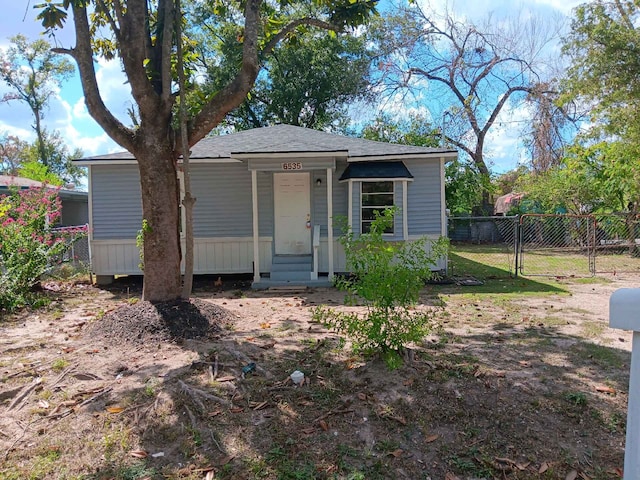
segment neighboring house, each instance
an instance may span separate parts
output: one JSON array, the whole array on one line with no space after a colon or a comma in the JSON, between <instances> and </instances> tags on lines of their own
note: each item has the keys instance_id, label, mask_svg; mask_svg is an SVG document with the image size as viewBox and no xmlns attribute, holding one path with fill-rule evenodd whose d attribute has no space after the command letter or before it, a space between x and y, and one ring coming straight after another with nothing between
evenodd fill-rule
<instances>
[{"instance_id":1,"label":"neighboring house","mask_svg":"<svg viewBox=\"0 0 640 480\"><path fill-rule=\"evenodd\" d=\"M336 238L342 233L336 224L336 216L346 217L355 234L368 230L374 210L394 205L400 208L388 238L395 241L410 240L425 236L433 240L446 235L444 180L444 163L458 156L454 150L397 145L331 134L289 125L277 125L227 135L205 138L193 147L190 159L192 191L197 200L194 207L195 264L194 273L202 274L254 273L254 288L289 283L312 285L328 284L334 273L346 271L345 255ZM89 167L90 240L93 270L100 282L109 282L115 275L140 274L136 235L142 224L141 194L138 169L135 159L129 152L80 159L77 164ZM447 259L442 259L435 269L445 269Z\"/></svg>"},{"instance_id":2,"label":"neighboring house","mask_svg":"<svg viewBox=\"0 0 640 480\"><path fill-rule=\"evenodd\" d=\"M85 225L89 222L88 205L88 193L64 188L59 190L58 195L61 201L62 207L61 217L57 226L74 226ZM44 183L30 179L16 176L0 175L0 195L8 193L10 188L15 188L26 189L32 187L42 187Z\"/></svg>"}]
</instances>

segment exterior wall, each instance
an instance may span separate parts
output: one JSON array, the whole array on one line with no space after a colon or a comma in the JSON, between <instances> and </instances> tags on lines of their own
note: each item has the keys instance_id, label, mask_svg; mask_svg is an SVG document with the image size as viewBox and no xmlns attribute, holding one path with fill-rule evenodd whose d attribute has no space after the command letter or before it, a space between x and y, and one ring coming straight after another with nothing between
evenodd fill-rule
<instances>
[{"instance_id":1,"label":"exterior wall","mask_svg":"<svg viewBox=\"0 0 640 480\"><path fill-rule=\"evenodd\" d=\"M199 238L194 240L194 273L203 274L218 273L222 274L231 273L253 273L253 237L236 237L234 238ZM259 241L260 271L265 272L270 271L272 259L272 237L261 237Z\"/></svg>"},{"instance_id":2,"label":"exterior wall","mask_svg":"<svg viewBox=\"0 0 640 480\"><path fill-rule=\"evenodd\" d=\"M91 190L92 228L92 240L125 239L133 239L134 243L138 231L142 224L142 214L141 191L137 165L100 165L89 168Z\"/></svg>"},{"instance_id":3,"label":"exterior wall","mask_svg":"<svg viewBox=\"0 0 640 480\"><path fill-rule=\"evenodd\" d=\"M312 198L312 216L311 220L312 224L321 226L321 238L328 238L327 183L326 169L312 172L311 180ZM338 218L347 216L348 194L348 187L346 183L339 183L338 178L346 166L345 161L343 167L339 166L337 171L333 172L333 183L332 187L333 197L333 233L335 238L343 233L337 220ZM317 180L321 181L320 185L317 184Z\"/></svg>"},{"instance_id":4,"label":"exterior wall","mask_svg":"<svg viewBox=\"0 0 640 480\"><path fill-rule=\"evenodd\" d=\"M253 237L224 238L208 239L198 238L194 240L194 274L212 274L251 273L253 269ZM144 272L139 269L139 252L134 238L125 240L95 240L91 242L92 270L98 275L140 275ZM261 271L269 272L271 265L271 238L260 238L260 257Z\"/></svg>"},{"instance_id":5,"label":"exterior wall","mask_svg":"<svg viewBox=\"0 0 640 480\"><path fill-rule=\"evenodd\" d=\"M245 163L226 163L224 164L196 164L192 166L192 191L197 200L194 209L194 236L200 238L241 237L253 235L252 219L251 174ZM272 174L267 172L258 172L259 230L261 236L271 236L273 228L273 215Z\"/></svg>"},{"instance_id":6,"label":"exterior wall","mask_svg":"<svg viewBox=\"0 0 640 480\"><path fill-rule=\"evenodd\" d=\"M62 213L60 223L61 226L71 226L84 225L89 222L88 209L88 199L85 193L85 197L73 198L61 198L62 204Z\"/></svg>"},{"instance_id":7,"label":"exterior wall","mask_svg":"<svg viewBox=\"0 0 640 480\"><path fill-rule=\"evenodd\" d=\"M253 273L253 243L251 181L251 172L244 162L217 164L192 164L192 183L194 195L197 199L194 210L195 228L195 273ZM140 274L138 249L135 244L135 238L142 221L139 179L137 165L100 165L90 167L91 184L92 234L91 246L93 271L99 275ZM441 225L441 193L439 160L427 161L421 160L404 160L415 181L408 183L407 200L409 239L425 235L435 238L439 237ZM270 271L272 258L273 212L273 172L257 171L258 184L260 271L266 273ZM312 224L321 224L321 241L319 251L319 270L325 273L329 270L327 232L327 174L325 168L311 171ZM348 215L348 182L339 183L338 179L346 166L345 162L338 160L333 177L334 239L341 234L335 217ZM354 233L360 233L360 182L353 182L352 219ZM334 240L334 272L346 272L345 256L341 246ZM395 204L402 208L403 182L399 181L395 183ZM400 214L396 220L394 239L401 240L403 233L402 218Z\"/></svg>"},{"instance_id":8,"label":"exterior wall","mask_svg":"<svg viewBox=\"0 0 640 480\"><path fill-rule=\"evenodd\" d=\"M442 226L442 217L441 192L444 187L441 183L440 168L440 163L438 159L432 160L404 160L405 164L414 177L414 181L408 184L408 224L409 236L440 235Z\"/></svg>"}]
</instances>

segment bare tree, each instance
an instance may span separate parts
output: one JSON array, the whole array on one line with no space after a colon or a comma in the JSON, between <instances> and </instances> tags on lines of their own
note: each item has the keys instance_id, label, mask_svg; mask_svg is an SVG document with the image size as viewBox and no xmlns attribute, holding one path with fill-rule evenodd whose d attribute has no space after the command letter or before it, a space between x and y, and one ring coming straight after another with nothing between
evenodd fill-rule
<instances>
[{"instance_id":1,"label":"bare tree","mask_svg":"<svg viewBox=\"0 0 640 480\"><path fill-rule=\"evenodd\" d=\"M468 154L478 171L488 182L490 171L486 157L486 139L502 111L525 101L526 96L539 86L549 67L544 61L550 42L558 36L559 22L541 22L537 17L527 17L522 13L516 17L500 18L490 15L480 24L458 20L449 11L440 16L414 5L399 11L398 15L390 18L386 28L387 36L385 43L390 46L385 59L380 62L385 85L394 92L410 92L421 95L433 117L442 121L443 134L447 142ZM489 205L489 193L486 189L483 195L483 206L486 211Z\"/></svg>"},{"instance_id":2,"label":"bare tree","mask_svg":"<svg viewBox=\"0 0 640 480\"><path fill-rule=\"evenodd\" d=\"M566 109L558 105L558 89L554 87L547 81L533 86L526 98L527 103L532 107L532 118L524 132L525 138L525 144L528 148L531 156L531 170L535 173L545 172L561 164L568 143L567 136L575 132L574 123L575 119L570 117Z\"/></svg>"}]
</instances>

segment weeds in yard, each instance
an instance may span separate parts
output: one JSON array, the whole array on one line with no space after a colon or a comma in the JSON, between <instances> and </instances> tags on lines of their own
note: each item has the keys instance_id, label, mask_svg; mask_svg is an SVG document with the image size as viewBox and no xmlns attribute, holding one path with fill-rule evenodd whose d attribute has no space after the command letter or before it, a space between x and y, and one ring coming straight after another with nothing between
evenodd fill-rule
<instances>
[{"instance_id":1,"label":"weeds in yard","mask_svg":"<svg viewBox=\"0 0 640 480\"><path fill-rule=\"evenodd\" d=\"M66 368L69 364L69 363L66 359L62 358L58 358L53 362L51 367L53 371L58 372L60 372Z\"/></svg>"},{"instance_id":2,"label":"weeds in yard","mask_svg":"<svg viewBox=\"0 0 640 480\"><path fill-rule=\"evenodd\" d=\"M565 392L564 396L563 394L564 399L574 406L579 407L585 407L587 404L587 397L585 393L581 392Z\"/></svg>"}]
</instances>

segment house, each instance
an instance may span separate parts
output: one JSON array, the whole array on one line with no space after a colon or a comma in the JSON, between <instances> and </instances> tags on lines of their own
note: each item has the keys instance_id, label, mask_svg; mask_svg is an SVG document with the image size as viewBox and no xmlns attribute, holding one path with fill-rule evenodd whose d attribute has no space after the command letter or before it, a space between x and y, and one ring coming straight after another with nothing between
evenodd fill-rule
<instances>
[{"instance_id":1,"label":"house","mask_svg":"<svg viewBox=\"0 0 640 480\"><path fill-rule=\"evenodd\" d=\"M61 202L62 210L58 226L76 226L85 225L89 222L88 209L88 193L68 188L63 188L58 191L58 196ZM32 187L42 187L44 183L23 177L4 175L0 175L0 196L9 192L10 188L15 188L24 189Z\"/></svg>"},{"instance_id":2,"label":"house","mask_svg":"<svg viewBox=\"0 0 640 480\"><path fill-rule=\"evenodd\" d=\"M292 283L311 285L328 284L335 272L346 272L345 256L337 239L341 232L335 219L339 216L346 217L355 234L368 230L374 211L393 205L400 208L388 235L390 241L405 241L425 236L434 240L446 234L444 183L444 163L458 156L454 150L389 144L333 134L287 125L278 125L225 135L205 138L193 147L190 158L192 192L197 199L194 210L194 274L253 273L255 288ZM99 282L109 282L115 275L140 274L136 235L142 224L141 196L137 163L130 153L125 152L82 159L76 163L88 167L90 240L93 270ZM444 269L446 259L433 268Z\"/></svg>"}]
</instances>

